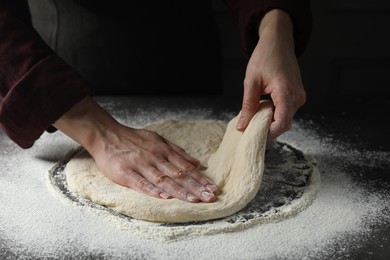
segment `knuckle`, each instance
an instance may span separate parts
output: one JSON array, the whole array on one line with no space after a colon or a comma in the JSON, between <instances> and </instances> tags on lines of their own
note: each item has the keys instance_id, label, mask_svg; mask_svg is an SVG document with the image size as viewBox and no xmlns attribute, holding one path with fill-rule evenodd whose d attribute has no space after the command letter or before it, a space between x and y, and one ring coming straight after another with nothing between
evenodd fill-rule
<instances>
[{"instance_id":1,"label":"knuckle","mask_svg":"<svg viewBox=\"0 0 390 260\"><path fill-rule=\"evenodd\" d=\"M253 80L247 77L245 77L243 81L244 88L250 88L253 84Z\"/></svg>"},{"instance_id":2,"label":"knuckle","mask_svg":"<svg viewBox=\"0 0 390 260\"><path fill-rule=\"evenodd\" d=\"M128 180L128 177L130 173L127 169L123 167L119 167L119 168L114 169L114 171L107 174L106 176L113 181L123 186L131 186L131 184Z\"/></svg>"},{"instance_id":3,"label":"knuckle","mask_svg":"<svg viewBox=\"0 0 390 260\"><path fill-rule=\"evenodd\" d=\"M181 179L187 176L188 176L188 172L183 170L173 170L173 178L176 179Z\"/></svg>"},{"instance_id":4,"label":"knuckle","mask_svg":"<svg viewBox=\"0 0 390 260\"><path fill-rule=\"evenodd\" d=\"M131 156L129 156L128 161L129 162L135 165L138 164L146 164L146 159L145 154L141 151L136 151L132 152Z\"/></svg>"},{"instance_id":5,"label":"knuckle","mask_svg":"<svg viewBox=\"0 0 390 260\"><path fill-rule=\"evenodd\" d=\"M145 179L141 179L137 182L136 187L136 188L142 191L145 191L150 190L151 183L150 183Z\"/></svg>"},{"instance_id":6,"label":"knuckle","mask_svg":"<svg viewBox=\"0 0 390 260\"><path fill-rule=\"evenodd\" d=\"M157 185L161 184L166 181L166 180L168 177L169 176L162 174L160 174L156 176L156 183Z\"/></svg>"},{"instance_id":7,"label":"knuckle","mask_svg":"<svg viewBox=\"0 0 390 260\"><path fill-rule=\"evenodd\" d=\"M127 176L133 173L133 171L131 167L129 167L129 165L122 162L114 162L110 164L110 168L112 173L115 173L115 176L118 178L123 179Z\"/></svg>"},{"instance_id":8,"label":"knuckle","mask_svg":"<svg viewBox=\"0 0 390 260\"><path fill-rule=\"evenodd\" d=\"M166 159L157 157L158 158L155 158L153 162L153 166L157 168L159 171L164 172L170 172L170 169L171 165Z\"/></svg>"},{"instance_id":9,"label":"knuckle","mask_svg":"<svg viewBox=\"0 0 390 260\"><path fill-rule=\"evenodd\" d=\"M126 177L129 173L128 169L127 169L124 167L120 167L115 171L117 172L117 176L122 179L126 178Z\"/></svg>"},{"instance_id":10,"label":"knuckle","mask_svg":"<svg viewBox=\"0 0 390 260\"><path fill-rule=\"evenodd\" d=\"M166 156L171 153L171 150L167 143L161 143L159 144L154 146L150 148L149 152L153 155L159 157L164 155Z\"/></svg>"},{"instance_id":11,"label":"knuckle","mask_svg":"<svg viewBox=\"0 0 390 260\"><path fill-rule=\"evenodd\" d=\"M183 167L183 171L188 172L190 172L196 169L197 168L193 165L189 163L187 165L186 163Z\"/></svg>"},{"instance_id":12,"label":"knuckle","mask_svg":"<svg viewBox=\"0 0 390 260\"><path fill-rule=\"evenodd\" d=\"M192 173L194 169L196 169L193 165L189 164L187 164L181 169L173 169L172 174L174 179L183 179L192 178L191 172Z\"/></svg>"}]
</instances>

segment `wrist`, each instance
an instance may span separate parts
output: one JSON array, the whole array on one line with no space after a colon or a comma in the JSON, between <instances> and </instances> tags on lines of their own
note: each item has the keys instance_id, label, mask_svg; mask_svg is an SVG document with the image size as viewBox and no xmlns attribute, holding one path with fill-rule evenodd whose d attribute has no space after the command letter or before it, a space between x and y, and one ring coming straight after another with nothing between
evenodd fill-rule
<instances>
[{"instance_id":1,"label":"wrist","mask_svg":"<svg viewBox=\"0 0 390 260\"><path fill-rule=\"evenodd\" d=\"M119 123L107 112L90 97L86 97L74 106L54 123L54 126L68 136L81 145L90 152L94 150L102 136L105 136L107 131L112 128L115 128Z\"/></svg>"}]
</instances>

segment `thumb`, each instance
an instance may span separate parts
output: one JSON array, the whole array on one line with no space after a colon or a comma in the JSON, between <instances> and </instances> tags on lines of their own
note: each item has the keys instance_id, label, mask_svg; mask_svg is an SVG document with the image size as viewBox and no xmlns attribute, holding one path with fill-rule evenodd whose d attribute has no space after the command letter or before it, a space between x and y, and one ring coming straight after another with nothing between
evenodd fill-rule
<instances>
[{"instance_id":1,"label":"thumb","mask_svg":"<svg viewBox=\"0 0 390 260\"><path fill-rule=\"evenodd\" d=\"M242 106L241 113L239 120L235 128L239 131L244 131L247 127L252 118L257 112L259 109L260 94L258 89L257 89L252 86L244 88L244 94Z\"/></svg>"}]
</instances>

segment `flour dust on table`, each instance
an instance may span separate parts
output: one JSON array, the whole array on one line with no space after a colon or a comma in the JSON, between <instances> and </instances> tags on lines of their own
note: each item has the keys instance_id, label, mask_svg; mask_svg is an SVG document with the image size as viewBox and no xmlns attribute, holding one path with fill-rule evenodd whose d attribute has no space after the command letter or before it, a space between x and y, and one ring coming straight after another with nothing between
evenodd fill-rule
<instances>
[{"instance_id":1,"label":"flour dust on table","mask_svg":"<svg viewBox=\"0 0 390 260\"><path fill-rule=\"evenodd\" d=\"M50 181L64 197L112 217L119 221L123 226L152 239L171 240L204 234L209 234L239 230L256 224L279 220L292 216L307 207L315 197L320 184L320 176L314 161L287 143L275 143L271 149L266 150L267 133L272 115L272 108L269 103L263 102L260 109L244 132L240 132L235 129L239 115L232 119L227 125L222 121L194 121L162 120L151 124L143 128L156 132L168 140L182 147L192 156L200 160L204 174L217 185L220 192L215 203L190 203L175 199L164 200L152 197L113 183L100 172L90 155L82 147L73 151L50 171Z\"/></svg>"}]
</instances>

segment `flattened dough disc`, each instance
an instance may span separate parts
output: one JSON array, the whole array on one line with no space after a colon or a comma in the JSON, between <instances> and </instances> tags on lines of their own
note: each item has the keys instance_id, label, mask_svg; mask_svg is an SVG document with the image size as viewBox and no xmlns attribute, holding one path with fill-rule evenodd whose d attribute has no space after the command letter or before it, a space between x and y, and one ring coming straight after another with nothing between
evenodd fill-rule
<instances>
[{"instance_id":1,"label":"flattened dough disc","mask_svg":"<svg viewBox=\"0 0 390 260\"><path fill-rule=\"evenodd\" d=\"M260 111L254 116L245 132L240 132L235 129L239 116L237 116L230 121L224 135L224 126L222 122L201 122L161 121L148 126L145 128L157 132L167 139L181 146L192 156L200 159L202 164L208 168L203 173L216 184L221 192L216 202L212 203L190 203L175 199L165 200L151 197L114 183L105 177L99 170L90 155L84 151L73 157L67 164L65 169L66 179L69 189L82 197L110 208L125 215L138 219L159 222L175 223L197 221L203 221L222 218L234 214L246 206L255 196L261 184L264 168L264 158L267 135L272 114L272 107L270 103L262 102Z\"/></svg>"}]
</instances>

